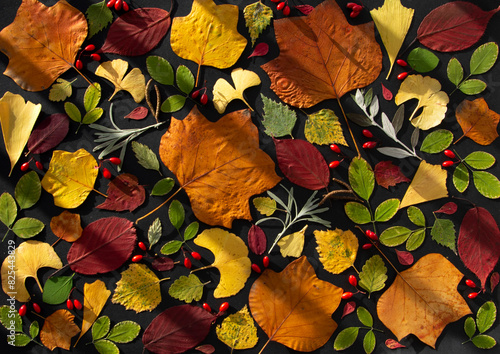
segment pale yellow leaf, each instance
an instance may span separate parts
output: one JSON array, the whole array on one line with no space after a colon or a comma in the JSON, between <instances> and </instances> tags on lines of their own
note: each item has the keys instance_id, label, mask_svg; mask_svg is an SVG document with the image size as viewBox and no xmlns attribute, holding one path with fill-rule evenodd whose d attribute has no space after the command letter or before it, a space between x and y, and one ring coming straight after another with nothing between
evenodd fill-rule
<instances>
[{"instance_id":1,"label":"pale yellow leaf","mask_svg":"<svg viewBox=\"0 0 500 354\"><path fill-rule=\"evenodd\" d=\"M267 197L258 197L253 199L253 203L256 209L262 214L267 216L271 216L275 211L277 209L276 205L276 201L274 199Z\"/></svg>"},{"instance_id":2,"label":"pale yellow leaf","mask_svg":"<svg viewBox=\"0 0 500 354\"><path fill-rule=\"evenodd\" d=\"M293 257L300 257L304 248L305 232L308 226L307 224L303 229L299 231L283 237L278 241L278 245L280 248L281 255L284 257L290 256Z\"/></svg>"},{"instance_id":3,"label":"pale yellow leaf","mask_svg":"<svg viewBox=\"0 0 500 354\"><path fill-rule=\"evenodd\" d=\"M81 338L92 326L95 321L98 317L112 292L107 289L106 285L102 280L97 280L91 284L85 283L84 288L84 300L83 319L81 331L80 335L77 341L78 342Z\"/></svg>"},{"instance_id":4,"label":"pale yellow leaf","mask_svg":"<svg viewBox=\"0 0 500 354\"><path fill-rule=\"evenodd\" d=\"M140 103L145 97L145 78L140 69L138 68L134 68L126 75L129 63L121 59L115 59L115 60L102 63L96 70L95 74L108 80L115 86L115 90L109 99L110 101L116 93L122 90L128 91L132 96L136 103Z\"/></svg>"},{"instance_id":5,"label":"pale yellow leaf","mask_svg":"<svg viewBox=\"0 0 500 354\"><path fill-rule=\"evenodd\" d=\"M228 316L223 320L222 324L216 327L216 332L217 336L220 340L231 348L239 350L253 348L258 343L257 330L254 321L249 312L246 304L243 308L236 313Z\"/></svg>"},{"instance_id":6,"label":"pale yellow leaf","mask_svg":"<svg viewBox=\"0 0 500 354\"><path fill-rule=\"evenodd\" d=\"M259 85L261 81L258 75L254 72L240 68L236 68L231 73L231 77L234 83L234 87L223 78L219 78L216 82L213 88L213 103L218 112L222 114L225 110L227 106L232 100L239 99L243 101L249 108L251 108L244 98L243 95L244 90L250 87Z\"/></svg>"},{"instance_id":7,"label":"pale yellow leaf","mask_svg":"<svg viewBox=\"0 0 500 354\"><path fill-rule=\"evenodd\" d=\"M316 248L319 254L320 258L319 258L326 270L334 274L339 274L350 267L353 266L356 259L359 245L357 237L349 230L345 231L338 229L325 231L315 230L314 233L318 246Z\"/></svg>"}]
</instances>

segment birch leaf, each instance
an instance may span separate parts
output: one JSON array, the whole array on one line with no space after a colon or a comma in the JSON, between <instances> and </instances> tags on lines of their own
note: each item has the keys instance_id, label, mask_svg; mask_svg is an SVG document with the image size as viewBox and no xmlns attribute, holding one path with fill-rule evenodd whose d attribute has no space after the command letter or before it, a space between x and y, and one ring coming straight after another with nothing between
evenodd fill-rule
<instances>
[{"instance_id":1,"label":"birch leaf","mask_svg":"<svg viewBox=\"0 0 500 354\"><path fill-rule=\"evenodd\" d=\"M271 216L276 210L277 209L276 202L274 199L267 197L258 197L253 199L253 203L255 207L259 212L260 213L267 216Z\"/></svg>"},{"instance_id":2,"label":"birch leaf","mask_svg":"<svg viewBox=\"0 0 500 354\"><path fill-rule=\"evenodd\" d=\"M385 286L385 282L387 279L387 269L382 259L379 255L375 255L368 259L359 274L360 281L359 282L359 286L366 290L370 296L372 292L382 290Z\"/></svg>"},{"instance_id":3,"label":"birch leaf","mask_svg":"<svg viewBox=\"0 0 500 354\"><path fill-rule=\"evenodd\" d=\"M292 131L297 119L296 113L285 105L270 99L261 94L261 97L264 105L263 108L264 111L262 124L266 128L264 132L268 135L275 138L284 136L291 135Z\"/></svg>"},{"instance_id":4,"label":"birch leaf","mask_svg":"<svg viewBox=\"0 0 500 354\"><path fill-rule=\"evenodd\" d=\"M111 293L111 291L107 289L106 285L103 281L99 280L95 280L92 284L86 283L84 286L84 299L83 320L80 335L77 341L78 342L85 333L90 329L97 318L101 312L109 297Z\"/></svg>"},{"instance_id":5,"label":"birch leaf","mask_svg":"<svg viewBox=\"0 0 500 354\"><path fill-rule=\"evenodd\" d=\"M254 3L246 6L243 11L245 22L245 24L248 29L253 46L258 38L265 28L269 26L273 17L273 13L271 8L265 5L260 1Z\"/></svg>"},{"instance_id":6,"label":"birch leaf","mask_svg":"<svg viewBox=\"0 0 500 354\"><path fill-rule=\"evenodd\" d=\"M176 299L189 303L193 301L199 301L202 297L204 284L200 280L195 274L191 274L188 276L182 276L173 282L169 288L168 292L170 296Z\"/></svg>"},{"instance_id":7,"label":"birch leaf","mask_svg":"<svg viewBox=\"0 0 500 354\"><path fill-rule=\"evenodd\" d=\"M90 5L87 9L85 14L87 18L89 27L88 29L89 33L88 38L90 38L107 27L113 20L113 13L111 9L106 6L107 2L106 0L101 1L101 2Z\"/></svg>"},{"instance_id":8,"label":"birch leaf","mask_svg":"<svg viewBox=\"0 0 500 354\"><path fill-rule=\"evenodd\" d=\"M130 93L136 103L140 103L144 99L145 93L145 78L140 69L138 68L134 68L127 74L126 74L128 67L128 62L121 59L116 59L114 60L105 62L99 65L95 72L95 74L108 80L115 86L115 90L108 100L110 101L118 91L124 90Z\"/></svg>"},{"instance_id":9,"label":"birch leaf","mask_svg":"<svg viewBox=\"0 0 500 354\"><path fill-rule=\"evenodd\" d=\"M321 145L334 143L348 146L343 133L341 125L337 116L331 109L323 109L315 113L308 115L305 125L304 132L306 138L309 142Z\"/></svg>"},{"instance_id":10,"label":"birch leaf","mask_svg":"<svg viewBox=\"0 0 500 354\"><path fill-rule=\"evenodd\" d=\"M254 348L258 341L257 329L246 305L236 313L230 315L223 320L222 324L216 327L216 333L218 338L232 349L240 350Z\"/></svg>"},{"instance_id":11,"label":"birch leaf","mask_svg":"<svg viewBox=\"0 0 500 354\"><path fill-rule=\"evenodd\" d=\"M353 266L356 259L359 246L357 237L349 230L345 231L338 229L325 231L315 230L314 233L318 246L316 248L319 254L319 259L327 271L334 274L339 274L350 267Z\"/></svg>"},{"instance_id":12,"label":"birch leaf","mask_svg":"<svg viewBox=\"0 0 500 354\"><path fill-rule=\"evenodd\" d=\"M232 101L236 99L242 100L249 108L250 106L243 97L243 91L250 87L259 85L261 81L258 75L254 72L249 70L245 70L241 68L236 68L231 73L231 77L234 83L234 87L223 78L219 78L216 82L213 88L213 103L218 112L222 114L226 109L227 105Z\"/></svg>"},{"instance_id":13,"label":"birch leaf","mask_svg":"<svg viewBox=\"0 0 500 354\"><path fill-rule=\"evenodd\" d=\"M56 102L60 101L64 101L64 100L72 95L72 82L59 78L58 77L55 84L53 84L49 92L49 100Z\"/></svg>"},{"instance_id":14,"label":"birch leaf","mask_svg":"<svg viewBox=\"0 0 500 354\"><path fill-rule=\"evenodd\" d=\"M57 347L68 350L70 350L71 344L71 339L81 331L74 322L74 316L67 310L61 309L56 311L46 318L43 326L40 332L40 339L43 345L44 345L52 351Z\"/></svg>"},{"instance_id":15,"label":"birch leaf","mask_svg":"<svg viewBox=\"0 0 500 354\"><path fill-rule=\"evenodd\" d=\"M280 252L283 257L288 257L288 256L297 258L301 256L304 246L305 232L308 226L306 225L303 229L299 231L283 237L278 241L278 245L280 248Z\"/></svg>"}]
</instances>

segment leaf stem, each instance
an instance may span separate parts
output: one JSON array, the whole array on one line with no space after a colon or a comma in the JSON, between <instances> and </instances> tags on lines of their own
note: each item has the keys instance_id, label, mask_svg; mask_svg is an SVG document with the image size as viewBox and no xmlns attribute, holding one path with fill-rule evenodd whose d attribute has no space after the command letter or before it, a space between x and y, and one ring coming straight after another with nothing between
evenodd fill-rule
<instances>
[{"instance_id":1,"label":"leaf stem","mask_svg":"<svg viewBox=\"0 0 500 354\"><path fill-rule=\"evenodd\" d=\"M354 137L352 130L348 121L348 119L342 105L340 100L337 95L337 101L339 105L342 112L343 116L348 128L350 134L353 141L355 145L356 150L359 158L360 156L361 158L361 154L355 138ZM337 91L334 88L335 92Z\"/></svg>"},{"instance_id":2,"label":"leaf stem","mask_svg":"<svg viewBox=\"0 0 500 354\"><path fill-rule=\"evenodd\" d=\"M208 269L213 268L215 267L212 265L208 265L206 266L205 266L191 270L190 273L191 274L200 270L204 270Z\"/></svg>"},{"instance_id":3,"label":"leaf stem","mask_svg":"<svg viewBox=\"0 0 500 354\"><path fill-rule=\"evenodd\" d=\"M2 240L3 243L8 234L11 229L12 228L8 228L8 229L4 236Z\"/></svg>"},{"instance_id":4,"label":"leaf stem","mask_svg":"<svg viewBox=\"0 0 500 354\"><path fill-rule=\"evenodd\" d=\"M37 285L38 285L41 292L43 295L43 288L38 278L39 277L34 277L36 281Z\"/></svg>"},{"instance_id":5,"label":"leaf stem","mask_svg":"<svg viewBox=\"0 0 500 354\"><path fill-rule=\"evenodd\" d=\"M96 189L92 188L92 190L104 197L106 198L109 197L105 194L101 192Z\"/></svg>"},{"instance_id":6,"label":"leaf stem","mask_svg":"<svg viewBox=\"0 0 500 354\"><path fill-rule=\"evenodd\" d=\"M183 187L179 187L179 189L175 192L166 200L154 209L143 216L137 219L136 218L135 224L136 224L141 220L147 217L152 214L158 210L166 204L178 193L183 189Z\"/></svg>"}]
</instances>

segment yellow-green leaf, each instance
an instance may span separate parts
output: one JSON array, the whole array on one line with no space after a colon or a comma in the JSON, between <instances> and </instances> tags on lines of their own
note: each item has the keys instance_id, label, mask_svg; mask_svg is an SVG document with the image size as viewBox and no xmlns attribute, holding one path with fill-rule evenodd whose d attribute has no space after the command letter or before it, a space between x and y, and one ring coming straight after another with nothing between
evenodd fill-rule
<instances>
[{"instance_id":1,"label":"yellow-green leaf","mask_svg":"<svg viewBox=\"0 0 500 354\"><path fill-rule=\"evenodd\" d=\"M72 84L74 81L70 82L66 80L59 78L56 81L52 86L49 92L49 100L57 102L58 101L64 101L64 100L72 95Z\"/></svg>"},{"instance_id":2,"label":"yellow-green leaf","mask_svg":"<svg viewBox=\"0 0 500 354\"><path fill-rule=\"evenodd\" d=\"M255 45L255 42L259 36L267 26L269 26L273 17L273 13L271 8L265 5L260 1L254 3L246 6L243 11L245 20L246 28L247 26L252 42L252 46Z\"/></svg>"},{"instance_id":3,"label":"yellow-green leaf","mask_svg":"<svg viewBox=\"0 0 500 354\"><path fill-rule=\"evenodd\" d=\"M283 237L278 241L278 245L280 248L281 255L284 257L290 256L293 257L300 257L302 253L304 246L305 232L308 226L306 225L303 229L299 231Z\"/></svg>"},{"instance_id":4,"label":"yellow-green leaf","mask_svg":"<svg viewBox=\"0 0 500 354\"><path fill-rule=\"evenodd\" d=\"M191 303L193 301L199 301L203 294L203 290L204 284L200 280L195 274L191 274L188 276L182 276L173 282L169 288L169 295L174 298L178 299L187 303Z\"/></svg>"},{"instance_id":5,"label":"yellow-green leaf","mask_svg":"<svg viewBox=\"0 0 500 354\"><path fill-rule=\"evenodd\" d=\"M231 77L234 83L234 87L223 78L219 78L216 82L213 88L213 103L218 112L222 114L225 110L227 106L232 100L239 99L241 100L251 109L250 105L246 101L243 96L244 90L250 87L259 85L261 81L258 75L254 72L240 68L236 68L231 73Z\"/></svg>"},{"instance_id":6,"label":"yellow-green leaf","mask_svg":"<svg viewBox=\"0 0 500 354\"><path fill-rule=\"evenodd\" d=\"M262 214L267 216L271 216L275 211L277 209L276 202L274 199L267 197L258 197L253 199L253 203L256 209Z\"/></svg>"},{"instance_id":7,"label":"yellow-green leaf","mask_svg":"<svg viewBox=\"0 0 500 354\"><path fill-rule=\"evenodd\" d=\"M246 305L235 314L230 315L223 320L222 324L216 327L216 333L218 338L232 349L242 350L252 348L257 344L258 340L257 333L257 329Z\"/></svg>"},{"instance_id":8,"label":"yellow-green leaf","mask_svg":"<svg viewBox=\"0 0 500 354\"><path fill-rule=\"evenodd\" d=\"M306 138L309 142L321 145L334 143L347 146L348 145L343 134L342 128L338 118L332 110L328 109L323 109L308 116L308 118L305 124L304 132Z\"/></svg>"},{"instance_id":9,"label":"yellow-green leaf","mask_svg":"<svg viewBox=\"0 0 500 354\"><path fill-rule=\"evenodd\" d=\"M129 63L121 59L115 59L115 60L102 63L96 70L95 74L108 80L115 86L115 90L109 99L110 101L118 91L124 90L130 93L136 103L140 103L145 98L145 78L140 69L138 68L134 68L126 75Z\"/></svg>"},{"instance_id":10,"label":"yellow-green leaf","mask_svg":"<svg viewBox=\"0 0 500 354\"><path fill-rule=\"evenodd\" d=\"M339 274L350 267L354 265L356 258L359 245L357 237L349 230L345 231L338 229L325 231L315 230L314 233L318 246L316 248L319 254L320 258L319 258L326 270L334 274Z\"/></svg>"}]
</instances>

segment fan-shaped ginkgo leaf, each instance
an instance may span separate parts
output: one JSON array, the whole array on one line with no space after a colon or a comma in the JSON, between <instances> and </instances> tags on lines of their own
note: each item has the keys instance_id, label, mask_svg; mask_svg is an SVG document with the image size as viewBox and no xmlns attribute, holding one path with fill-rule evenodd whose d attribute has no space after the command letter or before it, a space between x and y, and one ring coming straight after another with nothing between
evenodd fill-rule
<instances>
[{"instance_id":1,"label":"fan-shaped ginkgo leaf","mask_svg":"<svg viewBox=\"0 0 500 354\"><path fill-rule=\"evenodd\" d=\"M71 339L81 331L74 322L74 316L67 310L63 309L59 309L46 318L43 326L40 332L40 339L43 344L52 351L57 347L70 350L71 344Z\"/></svg>"},{"instance_id":2,"label":"fan-shaped ginkgo leaf","mask_svg":"<svg viewBox=\"0 0 500 354\"><path fill-rule=\"evenodd\" d=\"M357 256L358 247L359 245L357 237L349 230L345 231L338 229L325 231L315 230L314 234L318 245L317 248L320 258L319 258L326 270L334 274L339 274L350 267L353 266Z\"/></svg>"},{"instance_id":3,"label":"fan-shaped ginkgo leaf","mask_svg":"<svg viewBox=\"0 0 500 354\"><path fill-rule=\"evenodd\" d=\"M223 78L219 78L216 82L213 88L213 104L219 113L223 113L229 103L233 100L237 99L242 100L250 109L250 106L243 97L244 90L250 87L259 85L261 81L258 75L254 72L249 70L245 70L241 68L236 68L231 73L231 77L234 83L234 87L227 81Z\"/></svg>"},{"instance_id":4,"label":"fan-shaped ginkgo leaf","mask_svg":"<svg viewBox=\"0 0 500 354\"><path fill-rule=\"evenodd\" d=\"M96 70L95 74L108 80L115 86L115 90L109 99L110 101L118 91L124 90L130 93L136 103L140 103L145 98L145 78L140 69L138 68L134 68L126 75L129 63L121 59L115 59L115 60L102 63Z\"/></svg>"}]
</instances>

